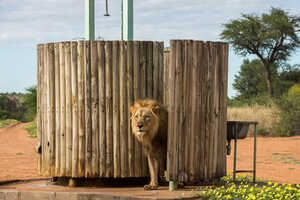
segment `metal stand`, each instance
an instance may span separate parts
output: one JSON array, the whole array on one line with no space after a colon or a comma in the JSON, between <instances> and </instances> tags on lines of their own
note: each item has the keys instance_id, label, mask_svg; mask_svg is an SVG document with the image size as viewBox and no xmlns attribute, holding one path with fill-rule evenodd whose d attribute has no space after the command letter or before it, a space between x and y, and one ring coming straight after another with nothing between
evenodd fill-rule
<instances>
[{"instance_id":1,"label":"metal stand","mask_svg":"<svg viewBox=\"0 0 300 200\"><path fill-rule=\"evenodd\" d=\"M253 170L236 170L237 160L237 128L237 124L234 128L234 152L233 169L233 181L236 181L236 173L242 173L249 172L253 172L253 182L256 182L256 153L257 149L256 132L256 127L258 123L256 122L244 122L246 123L254 125L254 149L253 156L254 154L253 163Z\"/></svg>"}]
</instances>

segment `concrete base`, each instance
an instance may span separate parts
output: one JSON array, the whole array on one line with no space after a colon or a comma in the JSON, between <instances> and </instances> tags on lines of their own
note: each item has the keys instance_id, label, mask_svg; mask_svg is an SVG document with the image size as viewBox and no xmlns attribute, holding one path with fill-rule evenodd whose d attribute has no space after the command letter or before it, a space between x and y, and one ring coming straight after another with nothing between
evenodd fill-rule
<instances>
[{"instance_id":1,"label":"concrete base","mask_svg":"<svg viewBox=\"0 0 300 200\"><path fill-rule=\"evenodd\" d=\"M163 200L172 199L197 199L194 193L190 191L194 188L189 188L173 191L169 191L167 186L159 187L159 190L147 191L144 190L143 187L104 187L71 187L55 185L49 181L41 180L24 183L12 183L0 186L0 200L134 200L159 199Z\"/></svg>"}]
</instances>

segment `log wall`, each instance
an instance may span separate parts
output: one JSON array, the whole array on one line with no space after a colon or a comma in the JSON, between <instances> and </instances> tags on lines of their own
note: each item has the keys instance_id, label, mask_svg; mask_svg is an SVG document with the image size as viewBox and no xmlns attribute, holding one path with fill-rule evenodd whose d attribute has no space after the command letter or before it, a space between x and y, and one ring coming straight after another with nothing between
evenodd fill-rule
<instances>
[{"instance_id":1,"label":"log wall","mask_svg":"<svg viewBox=\"0 0 300 200\"><path fill-rule=\"evenodd\" d=\"M167 99L169 111L168 136L168 150L167 161L168 179L173 181L194 182L209 180L226 175L226 154L225 150L226 140L226 115L227 109L226 105L227 91L228 49L228 44L217 42L206 42L186 40L171 40L170 45L170 53L165 55L169 60L165 60L166 66L165 70L168 70Z\"/></svg>"},{"instance_id":2,"label":"log wall","mask_svg":"<svg viewBox=\"0 0 300 200\"><path fill-rule=\"evenodd\" d=\"M37 89L38 113L38 139L41 146L38 162L38 166L40 174L53 177L142 177L148 176L147 163L140 146L131 131L130 124L129 107L136 99L145 98L154 98L163 103L164 94L161 88L164 69L163 60L163 43L138 41L131 42L115 41L80 41L76 42L65 42L42 44L38 45L38 85Z\"/></svg>"}]
</instances>

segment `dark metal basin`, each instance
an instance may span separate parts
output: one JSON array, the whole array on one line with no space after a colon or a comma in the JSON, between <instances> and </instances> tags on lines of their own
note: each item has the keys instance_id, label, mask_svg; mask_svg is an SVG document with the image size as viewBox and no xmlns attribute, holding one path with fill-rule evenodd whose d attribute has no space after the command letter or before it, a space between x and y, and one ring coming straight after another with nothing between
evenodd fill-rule
<instances>
[{"instance_id":1,"label":"dark metal basin","mask_svg":"<svg viewBox=\"0 0 300 200\"><path fill-rule=\"evenodd\" d=\"M242 139L246 138L246 137L248 133L250 123L249 122L235 121L227 121L227 140L230 141L232 139Z\"/></svg>"}]
</instances>

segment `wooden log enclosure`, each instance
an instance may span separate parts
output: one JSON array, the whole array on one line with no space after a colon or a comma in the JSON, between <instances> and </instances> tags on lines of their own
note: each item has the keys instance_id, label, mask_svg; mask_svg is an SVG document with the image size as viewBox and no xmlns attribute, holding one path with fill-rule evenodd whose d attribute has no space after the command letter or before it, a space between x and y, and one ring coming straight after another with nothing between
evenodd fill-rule
<instances>
[{"instance_id":1,"label":"wooden log enclosure","mask_svg":"<svg viewBox=\"0 0 300 200\"><path fill-rule=\"evenodd\" d=\"M167 161L168 179L171 181L181 181L190 183L209 180L226 175L226 154L225 150L226 140L226 116L227 108L226 104L227 92L228 50L228 44L219 42L207 42L187 40L171 40L170 45L170 53L165 53L166 70L168 70L168 81L166 93L169 111L168 134L168 150Z\"/></svg>"},{"instance_id":2,"label":"wooden log enclosure","mask_svg":"<svg viewBox=\"0 0 300 200\"><path fill-rule=\"evenodd\" d=\"M164 74L163 53L163 42L128 41L79 41L77 42L66 42L39 44L37 48L38 62L38 85L37 89L38 117L37 121L38 131L38 139L41 146L41 152L38 158L38 167L41 175L53 177L86 177L90 178L97 177L143 177L148 176L147 163L140 146L131 132L130 123L129 107L138 98L154 98L162 102L165 96L162 87Z\"/></svg>"}]
</instances>

